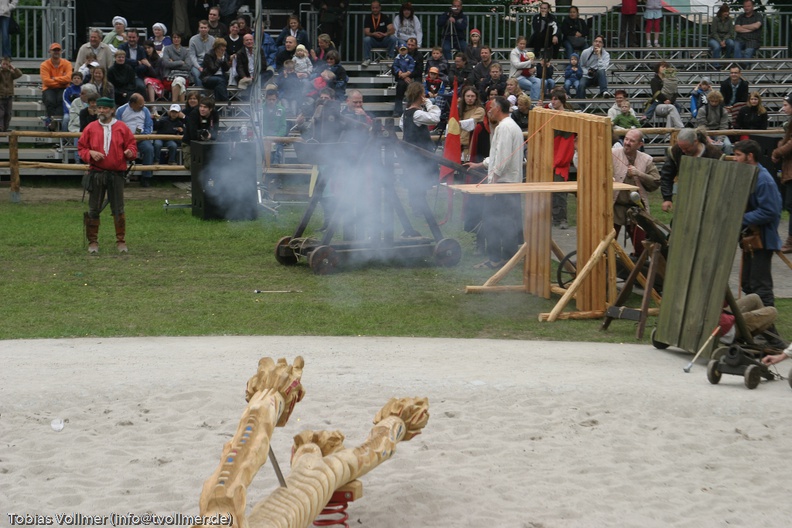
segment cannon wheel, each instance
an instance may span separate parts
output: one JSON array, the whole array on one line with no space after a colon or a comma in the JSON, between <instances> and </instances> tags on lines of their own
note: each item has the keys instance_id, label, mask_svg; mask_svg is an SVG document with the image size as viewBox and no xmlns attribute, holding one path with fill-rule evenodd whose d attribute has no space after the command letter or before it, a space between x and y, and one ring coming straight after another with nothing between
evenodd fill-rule
<instances>
[{"instance_id":1,"label":"cannon wheel","mask_svg":"<svg viewBox=\"0 0 792 528\"><path fill-rule=\"evenodd\" d=\"M309 259L309 266L316 275L325 275L333 273L336 269L338 265L338 256L335 250L329 246L319 246L311 252Z\"/></svg>"},{"instance_id":2,"label":"cannon wheel","mask_svg":"<svg viewBox=\"0 0 792 528\"><path fill-rule=\"evenodd\" d=\"M650 336L651 342L653 346L657 349L662 350L666 349L670 346L668 344L657 341L655 337L657 329L656 327L652 329Z\"/></svg>"},{"instance_id":3,"label":"cannon wheel","mask_svg":"<svg viewBox=\"0 0 792 528\"><path fill-rule=\"evenodd\" d=\"M298 262L297 255L290 248L291 237L286 236L278 240L275 247L275 258L278 263L287 266L294 265ZM281 255L281 248L289 248L287 255Z\"/></svg>"},{"instance_id":4,"label":"cannon wheel","mask_svg":"<svg viewBox=\"0 0 792 528\"><path fill-rule=\"evenodd\" d=\"M792 370L790 370L790 372L788 376L788 381L791 388L792 388Z\"/></svg>"},{"instance_id":5,"label":"cannon wheel","mask_svg":"<svg viewBox=\"0 0 792 528\"><path fill-rule=\"evenodd\" d=\"M565 289L573 282L576 277L576 251L572 251L562 258L557 269L557 282L560 287ZM574 271L570 271L566 266L571 266Z\"/></svg>"},{"instance_id":6,"label":"cannon wheel","mask_svg":"<svg viewBox=\"0 0 792 528\"><path fill-rule=\"evenodd\" d=\"M755 365L749 365L746 369L744 375L744 383L747 388L751 390L755 389L759 385L761 378L761 370L759 366Z\"/></svg>"},{"instance_id":7,"label":"cannon wheel","mask_svg":"<svg viewBox=\"0 0 792 528\"><path fill-rule=\"evenodd\" d=\"M454 239L445 238L437 242L433 251L433 256L437 265L443 267L452 267L458 264L461 259L462 251L459 242Z\"/></svg>"},{"instance_id":8,"label":"cannon wheel","mask_svg":"<svg viewBox=\"0 0 792 528\"><path fill-rule=\"evenodd\" d=\"M717 369L719 361L715 359L713 359L708 362L707 369L707 377L708 381L712 384L718 384L721 379L721 372Z\"/></svg>"}]
</instances>

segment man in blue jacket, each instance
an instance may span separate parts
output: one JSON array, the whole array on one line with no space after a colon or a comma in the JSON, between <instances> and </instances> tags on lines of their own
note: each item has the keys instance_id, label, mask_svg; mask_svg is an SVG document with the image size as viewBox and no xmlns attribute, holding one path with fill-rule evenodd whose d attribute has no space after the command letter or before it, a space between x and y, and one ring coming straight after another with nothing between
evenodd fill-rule
<instances>
[{"instance_id":1,"label":"man in blue jacket","mask_svg":"<svg viewBox=\"0 0 792 528\"><path fill-rule=\"evenodd\" d=\"M137 135L142 134L152 134L153 126L153 120L150 112L145 106L145 99L139 94L136 93L131 96L129 103L120 106L116 112L116 120L125 123L132 133ZM154 147L151 140L137 140L138 151L142 157L142 161L144 165L152 165L154 160ZM150 187L152 180L152 170L142 172L141 187Z\"/></svg>"}]
</instances>

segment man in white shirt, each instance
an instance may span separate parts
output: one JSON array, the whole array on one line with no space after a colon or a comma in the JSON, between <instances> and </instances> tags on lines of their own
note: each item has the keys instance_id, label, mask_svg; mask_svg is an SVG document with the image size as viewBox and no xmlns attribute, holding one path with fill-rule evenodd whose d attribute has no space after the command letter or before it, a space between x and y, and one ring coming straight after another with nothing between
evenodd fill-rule
<instances>
[{"instance_id":1,"label":"man in white shirt","mask_svg":"<svg viewBox=\"0 0 792 528\"><path fill-rule=\"evenodd\" d=\"M521 183L523 179L523 134L521 129L510 117L510 103L505 97L499 96L493 99L488 115L491 124L496 125L491 138L490 155L480 163L468 163L469 168L487 168L488 183ZM487 245L488 260L478 265L479 268L497 269L503 266L516 252L522 241L522 221L521 198L519 194L495 194L487 198L482 227Z\"/></svg>"},{"instance_id":2,"label":"man in white shirt","mask_svg":"<svg viewBox=\"0 0 792 528\"><path fill-rule=\"evenodd\" d=\"M126 125L133 134L151 134L153 130L153 122L150 111L145 106L145 99L139 94L135 93L130 98L129 103L121 106L116 112L116 119ZM153 165L155 155L152 140L139 140L137 143L137 149L141 156L144 165ZM141 181L141 187L150 187L153 175L151 171L143 171Z\"/></svg>"},{"instance_id":3,"label":"man in white shirt","mask_svg":"<svg viewBox=\"0 0 792 528\"><path fill-rule=\"evenodd\" d=\"M79 48L74 68L75 71L85 64L86 60L86 54L92 51L96 56L96 62L107 70L114 64L114 55L109 45L102 42L102 31L96 28L91 28L89 35L89 41Z\"/></svg>"}]
</instances>

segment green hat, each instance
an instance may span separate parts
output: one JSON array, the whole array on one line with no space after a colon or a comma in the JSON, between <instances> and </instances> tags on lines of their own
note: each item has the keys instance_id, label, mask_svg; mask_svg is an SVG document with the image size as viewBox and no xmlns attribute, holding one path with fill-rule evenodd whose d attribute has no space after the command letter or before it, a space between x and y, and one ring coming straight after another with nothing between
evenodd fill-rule
<instances>
[{"instance_id":1,"label":"green hat","mask_svg":"<svg viewBox=\"0 0 792 528\"><path fill-rule=\"evenodd\" d=\"M115 106L114 100L111 98L106 97L102 97L97 100L97 106L100 107L105 107L114 108Z\"/></svg>"}]
</instances>

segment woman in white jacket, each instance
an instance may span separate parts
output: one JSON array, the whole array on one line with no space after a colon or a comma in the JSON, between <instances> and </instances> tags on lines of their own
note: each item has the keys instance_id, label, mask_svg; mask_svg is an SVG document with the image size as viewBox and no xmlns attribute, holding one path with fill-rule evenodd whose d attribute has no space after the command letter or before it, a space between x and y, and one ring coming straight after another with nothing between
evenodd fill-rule
<instances>
[{"instance_id":1,"label":"woman in white jacket","mask_svg":"<svg viewBox=\"0 0 792 528\"><path fill-rule=\"evenodd\" d=\"M536 77L533 59L534 54L527 51L527 39L523 36L517 37L516 46L510 53L510 70L509 77L516 78L521 89L525 91L529 91L531 99L535 101L539 101L541 89L541 80Z\"/></svg>"}]
</instances>

